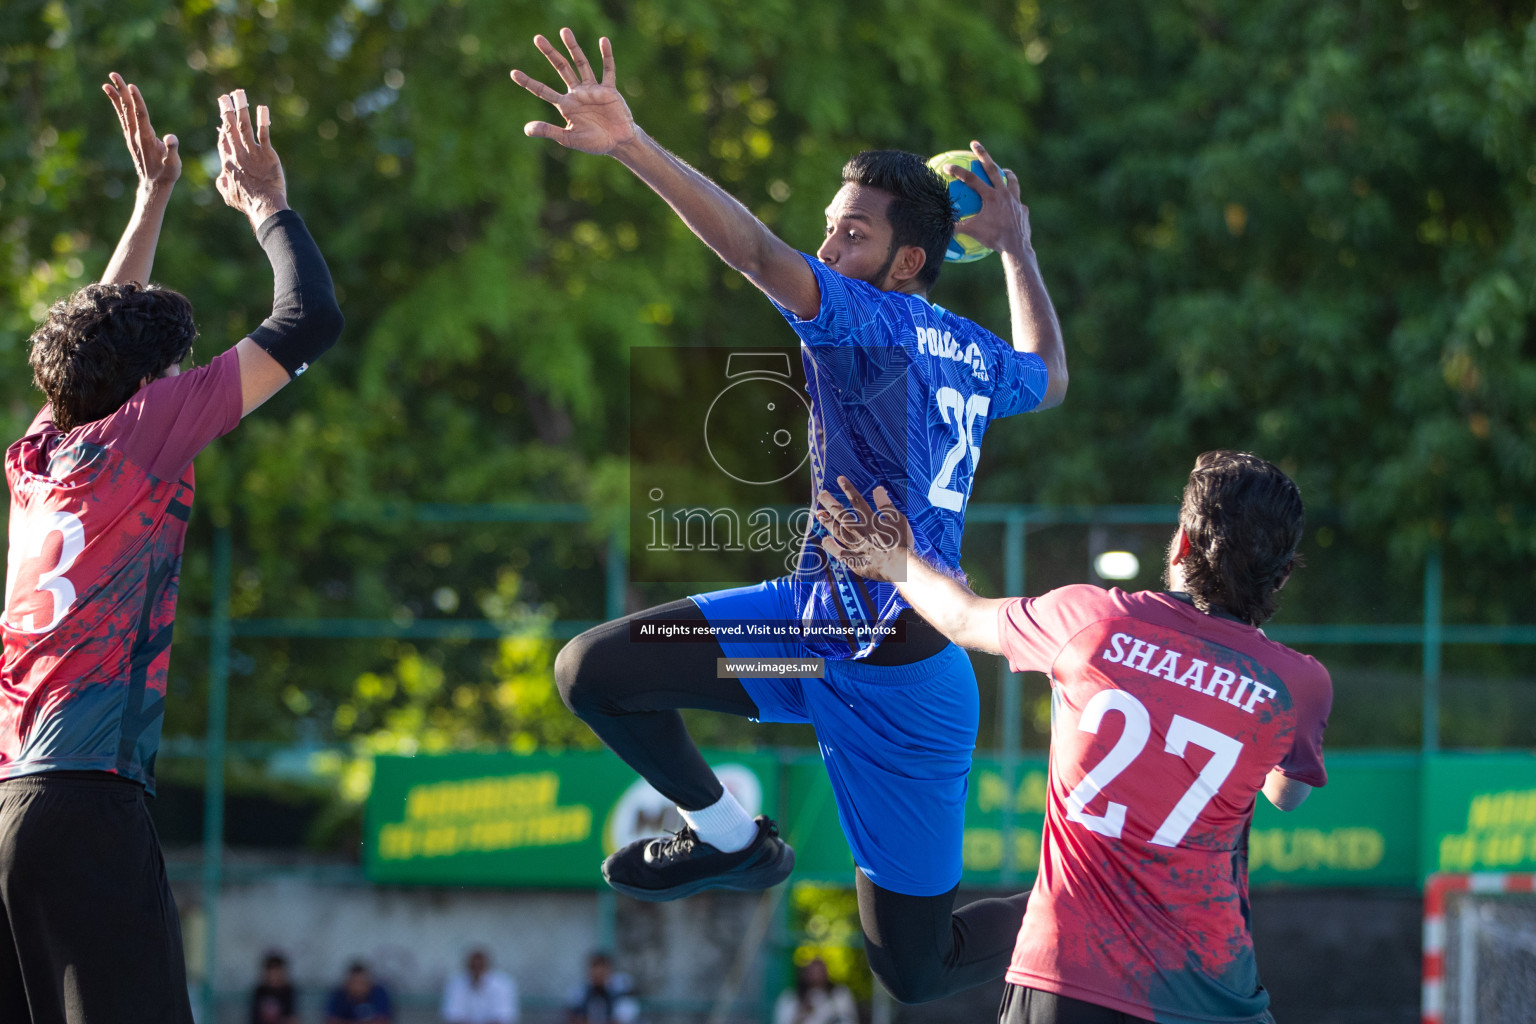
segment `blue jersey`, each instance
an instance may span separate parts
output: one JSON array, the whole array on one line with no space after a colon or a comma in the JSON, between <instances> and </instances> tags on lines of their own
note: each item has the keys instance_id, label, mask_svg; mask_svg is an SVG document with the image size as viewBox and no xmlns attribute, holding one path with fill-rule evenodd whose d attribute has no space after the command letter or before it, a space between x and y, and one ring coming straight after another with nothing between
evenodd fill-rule
<instances>
[{"instance_id":1,"label":"blue jersey","mask_svg":"<svg viewBox=\"0 0 1536 1024\"><path fill-rule=\"evenodd\" d=\"M883 483L912 525L918 555L958 578L964 515L988 422L1032 409L1040 403L1048 383L1048 371L1038 354L1018 352L1007 342L974 323L912 294L884 291L831 270L813 256L803 254L817 279L822 301L816 318L806 321L779 307L800 338L811 408L810 447L812 502L823 487L841 499L837 476L846 476L866 498ZM791 578L801 622L853 628L853 634L826 640L812 632L805 644L818 656L847 659L867 656L884 635L877 627L889 624L906 606L893 585L863 579L827 557L821 546L826 530L813 518Z\"/></svg>"}]
</instances>

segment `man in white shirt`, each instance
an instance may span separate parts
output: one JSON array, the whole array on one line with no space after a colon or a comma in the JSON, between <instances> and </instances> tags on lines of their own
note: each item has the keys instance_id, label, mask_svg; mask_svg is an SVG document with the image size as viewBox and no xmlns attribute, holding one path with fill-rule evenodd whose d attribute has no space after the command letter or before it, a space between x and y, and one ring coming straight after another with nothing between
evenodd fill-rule
<instances>
[{"instance_id":1,"label":"man in white shirt","mask_svg":"<svg viewBox=\"0 0 1536 1024\"><path fill-rule=\"evenodd\" d=\"M484 950L475 949L468 956L465 970L450 977L445 987L441 1012L443 1024L517 1024L519 1017L517 989L514 980L505 972L491 969L489 956Z\"/></svg>"}]
</instances>

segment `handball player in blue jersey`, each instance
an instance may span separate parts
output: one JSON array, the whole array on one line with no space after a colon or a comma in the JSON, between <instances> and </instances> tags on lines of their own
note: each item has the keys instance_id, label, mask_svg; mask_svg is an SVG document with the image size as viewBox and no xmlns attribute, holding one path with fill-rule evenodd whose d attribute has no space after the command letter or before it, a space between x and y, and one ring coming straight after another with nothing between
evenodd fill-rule
<instances>
[{"instance_id":1,"label":"handball player in blue jersey","mask_svg":"<svg viewBox=\"0 0 1536 1024\"><path fill-rule=\"evenodd\" d=\"M752 819L706 764L685 730L678 708L696 708L814 726L852 855L870 966L898 1000L921 1002L1003 976L1023 912L1023 899L980 901L956 911L967 778L979 721L979 695L968 657L909 609L891 583L865 581L825 555L822 526L812 519L793 573L760 585L698 595L605 624L576 637L557 658L555 676L566 703L621 757L678 807L687 826L672 838L636 842L607 858L603 873L614 888L644 900L670 900L709 888L758 889L784 881L794 857L768 818ZM972 144L987 177L950 169L982 196L982 211L966 222L966 232L1002 255L1012 316L1012 344L928 300L956 224L947 184L913 153L874 150L852 157L826 213L826 236L814 256L791 248L723 190L655 142L636 125L616 85L611 45L603 38L601 81L568 28L561 33L569 59L542 35L534 40L567 87L563 94L516 70L513 81L557 108L565 125L532 122L524 131L586 153L612 155L662 197L701 239L773 301L800 339L810 402L811 497L841 475L870 492L886 470L907 481L904 508L924 557L957 575L965 508L986 427L990 420L1060 403L1067 387L1061 334L1037 266L1017 179ZM657 644L631 642L631 631L648 619L718 623L749 621L835 627L828 635ZM716 678L720 657L825 658L824 678Z\"/></svg>"},{"instance_id":2,"label":"handball player in blue jersey","mask_svg":"<svg viewBox=\"0 0 1536 1024\"><path fill-rule=\"evenodd\" d=\"M247 217L272 266L275 284L271 317L206 365L181 371L197 333L186 297L148 282L162 219L181 167L176 136L156 137L140 92L115 75L105 90L114 103L140 178L134 215L100 282L56 302L29 342L34 381L49 400L4 458L10 498L7 588L0 633L0 1022L7 1024L191 1024L191 1012L177 911L145 797L153 793L181 559L195 488L193 457L292 380L334 343L343 326L328 269L301 218L288 207L282 166L270 143L267 107L250 108L243 89L220 97L218 193Z\"/></svg>"}]
</instances>

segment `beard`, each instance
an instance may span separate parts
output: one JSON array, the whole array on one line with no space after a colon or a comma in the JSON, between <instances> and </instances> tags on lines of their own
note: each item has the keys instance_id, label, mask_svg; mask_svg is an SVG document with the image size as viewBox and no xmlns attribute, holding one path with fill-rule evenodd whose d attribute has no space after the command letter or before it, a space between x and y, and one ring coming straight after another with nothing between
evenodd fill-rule
<instances>
[{"instance_id":1,"label":"beard","mask_svg":"<svg viewBox=\"0 0 1536 1024\"><path fill-rule=\"evenodd\" d=\"M888 253L887 258L880 268L869 275L859 279L883 291L883 283L886 278L898 252L899 248L893 240Z\"/></svg>"}]
</instances>

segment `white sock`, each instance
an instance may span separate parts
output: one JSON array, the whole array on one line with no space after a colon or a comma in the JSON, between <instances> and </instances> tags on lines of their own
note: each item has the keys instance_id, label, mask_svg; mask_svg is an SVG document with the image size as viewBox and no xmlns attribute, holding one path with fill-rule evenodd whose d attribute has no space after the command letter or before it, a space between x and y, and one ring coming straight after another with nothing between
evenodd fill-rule
<instances>
[{"instance_id":1,"label":"white sock","mask_svg":"<svg viewBox=\"0 0 1536 1024\"><path fill-rule=\"evenodd\" d=\"M720 799L708 807L698 810L678 809L684 820L698 835L702 841L724 852L736 852L749 846L757 837L757 825L728 789L727 789Z\"/></svg>"}]
</instances>

